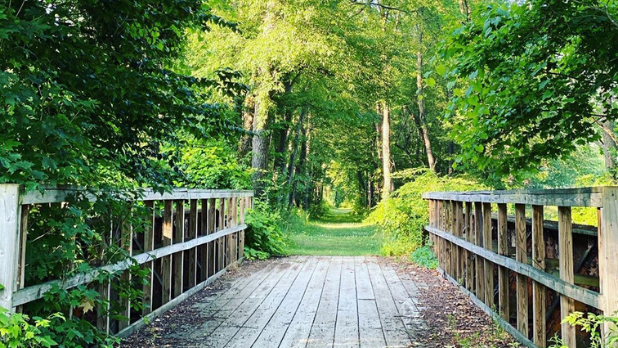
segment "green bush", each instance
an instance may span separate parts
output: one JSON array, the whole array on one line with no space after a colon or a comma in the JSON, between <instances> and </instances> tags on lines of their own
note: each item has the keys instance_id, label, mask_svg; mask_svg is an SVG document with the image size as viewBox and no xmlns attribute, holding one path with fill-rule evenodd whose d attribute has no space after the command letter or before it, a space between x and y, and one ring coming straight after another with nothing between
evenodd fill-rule
<instances>
[{"instance_id":1,"label":"green bush","mask_svg":"<svg viewBox=\"0 0 618 348\"><path fill-rule=\"evenodd\" d=\"M398 173L398 177L408 182L395 191L387 201L382 201L371 213L366 220L367 223L373 223L379 226L383 236L382 253L389 256L400 255L408 255L422 246L422 234L423 228L428 222L428 203L421 197L424 192L437 191L465 191L484 188L478 182L462 177L441 177L434 173L424 170L408 170Z\"/></svg>"},{"instance_id":2,"label":"green bush","mask_svg":"<svg viewBox=\"0 0 618 348\"><path fill-rule=\"evenodd\" d=\"M321 201L318 203L311 204L308 210L308 214L311 219L318 219L326 215L330 211L330 207L327 202L323 201Z\"/></svg>"},{"instance_id":3,"label":"green bush","mask_svg":"<svg viewBox=\"0 0 618 348\"><path fill-rule=\"evenodd\" d=\"M436 269L438 266L438 261L436 257L429 246L424 246L414 250L411 254L411 260L415 263L423 267L430 269Z\"/></svg>"},{"instance_id":4,"label":"green bush","mask_svg":"<svg viewBox=\"0 0 618 348\"><path fill-rule=\"evenodd\" d=\"M18 313L10 315L7 309L0 307L0 348L11 347L50 347L59 345L48 334L44 334L41 330L50 327L50 319L45 319L36 317L31 320L28 316ZM59 319L63 317L59 314L53 316Z\"/></svg>"},{"instance_id":5,"label":"green bush","mask_svg":"<svg viewBox=\"0 0 618 348\"><path fill-rule=\"evenodd\" d=\"M254 208L247 213L245 222L249 225L246 234L245 257L249 259L265 259L274 255L283 255L286 245L283 232L281 226L281 215L277 210L272 208L265 202L256 200Z\"/></svg>"}]
</instances>

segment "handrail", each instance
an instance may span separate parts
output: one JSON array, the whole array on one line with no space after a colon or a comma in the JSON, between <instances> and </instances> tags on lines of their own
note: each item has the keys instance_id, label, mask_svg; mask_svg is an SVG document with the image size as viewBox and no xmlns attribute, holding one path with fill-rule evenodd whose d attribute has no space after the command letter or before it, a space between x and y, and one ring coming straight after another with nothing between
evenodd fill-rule
<instances>
[{"instance_id":1,"label":"handrail","mask_svg":"<svg viewBox=\"0 0 618 348\"><path fill-rule=\"evenodd\" d=\"M547 333L546 303L547 289L556 291L560 298L561 318L574 311L576 301L601 310L607 315L613 315L618 309L618 235L618 187L592 187L584 188L541 190L447 192L430 192L423 194L423 198L429 201L429 224L424 229L430 236L441 269L448 278L464 288L485 311L497 305L496 319L511 332L519 332L515 336L527 347L545 347L553 332ZM599 281L599 292L575 284L574 266L586 260L574 260L574 246L579 255L590 255L589 243L594 243L598 251ZM572 223L572 207L587 207L596 208L599 222L598 233L591 227L576 225ZM553 276L546 268L547 247L554 248L559 265L560 277ZM576 329L564 323L561 327L562 338L569 347L575 348ZM558 222L550 224L544 220L544 206L558 206ZM518 304L515 308L510 308L510 298L511 278L508 273L515 273ZM533 312L532 331L528 329L529 301ZM517 329L510 325L511 312L517 318ZM515 259L508 251L511 241L516 247ZM532 281L532 297L528 292L528 281ZM515 217L508 217L506 212L515 210ZM578 238L579 244L574 245L574 235ZM531 220L526 219L526 213L531 214ZM557 245L546 244L555 241ZM528 257L533 261L528 265ZM507 208L510 204L514 209Z\"/></svg>"}]
</instances>

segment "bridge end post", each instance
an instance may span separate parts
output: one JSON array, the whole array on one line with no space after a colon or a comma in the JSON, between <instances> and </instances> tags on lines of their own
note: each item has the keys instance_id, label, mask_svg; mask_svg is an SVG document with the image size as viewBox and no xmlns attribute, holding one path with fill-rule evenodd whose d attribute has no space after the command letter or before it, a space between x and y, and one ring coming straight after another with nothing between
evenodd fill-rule
<instances>
[{"instance_id":1,"label":"bridge end post","mask_svg":"<svg viewBox=\"0 0 618 348\"><path fill-rule=\"evenodd\" d=\"M17 282L19 261L20 239L20 215L19 192L20 186L16 184L0 184L0 284L3 288L0 292L0 306L8 309L12 314L15 310L12 303L13 299L13 294L17 289Z\"/></svg>"},{"instance_id":2,"label":"bridge end post","mask_svg":"<svg viewBox=\"0 0 618 348\"><path fill-rule=\"evenodd\" d=\"M603 189L602 200L601 217L599 227L598 245L599 255L599 272L601 299L601 307L605 316L613 316L618 315L618 291L618 277L615 276L618 271L618 187L606 187ZM605 328L604 332L609 332L608 323Z\"/></svg>"}]
</instances>

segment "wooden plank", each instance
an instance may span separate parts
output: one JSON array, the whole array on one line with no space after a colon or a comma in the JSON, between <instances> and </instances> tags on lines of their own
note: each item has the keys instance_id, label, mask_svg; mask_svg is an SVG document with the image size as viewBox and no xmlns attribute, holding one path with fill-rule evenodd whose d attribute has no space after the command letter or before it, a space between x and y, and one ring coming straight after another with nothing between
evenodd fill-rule
<instances>
[{"instance_id":1,"label":"wooden plank","mask_svg":"<svg viewBox=\"0 0 618 348\"><path fill-rule=\"evenodd\" d=\"M208 234L213 234L216 230L216 199L208 199ZM216 242L212 241L214 242L208 243L208 249L207 253L208 261L208 274L209 276L216 273L216 260L215 256L216 252Z\"/></svg>"},{"instance_id":2,"label":"wooden plank","mask_svg":"<svg viewBox=\"0 0 618 348\"><path fill-rule=\"evenodd\" d=\"M537 282L533 282L533 342L540 347L546 347L547 342L546 335L546 291L545 286ZM543 229L543 206L538 205L534 205L532 213L533 222L532 229L532 252L533 266L538 269L544 271L545 265L546 252Z\"/></svg>"},{"instance_id":3,"label":"wooden plank","mask_svg":"<svg viewBox=\"0 0 618 348\"><path fill-rule=\"evenodd\" d=\"M443 257L445 260L445 270L450 274L452 274L452 249L451 251L452 244L445 240L444 242ZM445 201L445 231L452 233L452 201Z\"/></svg>"},{"instance_id":4,"label":"wooden plank","mask_svg":"<svg viewBox=\"0 0 618 348\"><path fill-rule=\"evenodd\" d=\"M607 187L603 189L603 207L601 211L601 219L598 242L600 289L603 301L601 310L608 316L615 316L618 311L618 276L615 275L618 273L618 188L614 187ZM604 332L609 334L610 330L609 324L605 324ZM616 329L615 326L610 329Z\"/></svg>"},{"instance_id":5,"label":"wooden plank","mask_svg":"<svg viewBox=\"0 0 618 348\"><path fill-rule=\"evenodd\" d=\"M356 292L358 300L374 300L375 297L368 270L367 265L363 262L360 261L355 263Z\"/></svg>"},{"instance_id":6,"label":"wooden plank","mask_svg":"<svg viewBox=\"0 0 618 348\"><path fill-rule=\"evenodd\" d=\"M525 190L503 191L451 192L431 192L422 194L424 199L453 200L468 202L495 203L508 203L551 206L568 206L601 207L603 187L595 187L593 188L559 189L545 190Z\"/></svg>"},{"instance_id":7,"label":"wooden plank","mask_svg":"<svg viewBox=\"0 0 618 348\"><path fill-rule=\"evenodd\" d=\"M528 280L526 276L521 274L517 274L516 286L517 298L517 328L524 336L528 337L529 332L528 325ZM527 234L525 214L525 205L521 204L515 204L516 218L515 228L516 238L516 261L527 265Z\"/></svg>"},{"instance_id":8,"label":"wooden plank","mask_svg":"<svg viewBox=\"0 0 618 348\"><path fill-rule=\"evenodd\" d=\"M20 239L18 266L16 283L16 289L19 290L25 288L26 261L27 246L28 228L29 215L31 206L27 205L21 207L20 235L19 233ZM22 307L17 307L16 311L21 313L23 309Z\"/></svg>"},{"instance_id":9,"label":"wooden plank","mask_svg":"<svg viewBox=\"0 0 618 348\"><path fill-rule=\"evenodd\" d=\"M559 262L560 278L564 281L573 284L574 282L573 244L572 229L572 216L570 207L558 207L559 231ZM566 323L561 323L561 336L563 344L571 348L576 348L576 328ZM560 298L561 318L563 319L575 311L575 305L574 300L562 295Z\"/></svg>"},{"instance_id":10,"label":"wooden plank","mask_svg":"<svg viewBox=\"0 0 618 348\"><path fill-rule=\"evenodd\" d=\"M474 258L474 254L464 249L466 256L466 287L469 291L474 292L475 288L474 271L475 271ZM472 215L472 207L473 203L468 202L465 204L466 228L466 241L474 244L474 219Z\"/></svg>"},{"instance_id":11,"label":"wooden plank","mask_svg":"<svg viewBox=\"0 0 618 348\"><path fill-rule=\"evenodd\" d=\"M464 233L463 228L464 224L463 209L463 202L453 202L453 208L454 212L453 221L454 226L453 227L454 235L462 239ZM460 281L464 282L465 273L464 262L464 251L459 246L453 245L455 252L455 273Z\"/></svg>"},{"instance_id":12,"label":"wooden plank","mask_svg":"<svg viewBox=\"0 0 618 348\"><path fill-rule=\"evenodd\" d=\"M130 220L131 213L129 211L129 217L125 217L122 222L120 246L127 251L128 255L131 256L133 248L133 227ZM125 329L130 325L131 305L129 298L121 295L120 298L120 304L122 309L120 314L123 318L118 321L118 331L121 331ZM121 281L127 284L131 284L131 273L126 269L121 276Z\"/></svg>"},{"instance_id":13,"label":"wooden plank","mask_svg":"<svg viewBox=\"0 0 618 348\"><path fill-rule=\"evenodd\" d=\"M386 347L386 342L381 324L376 302L375 300L358 300L358 326L360 347Z\"/></svg>"},{"instance_id":14,"label":"wooden plank","mask_svg":"<svg viewBox=\"0 0 618 348\"><path fill-rule=\"evenodd\" d=\"M183 268L184 256L184 250L176 253L172 255L173 261L173 268L172 272L173 282L173 298L178 297L183 291L184 267ZM175 215L175 220L173 232L173 244L184 243L185 227L185 214L184 201L180 200L174 202L176 206Z\"/></svg>"},{"instance_id":15,"label":"wooden plank","mask_svg":"<svg viewBox=\"0 0 618 348\"><path fill-rule=\"evenodd\" d=\"M198 263L201 265L199 277L202 281L208 278L210 274L209 273L210 264L209 261L209 253L210 251L209 244L204 244L200 246L199 259ZM200 218L201 220L200 227L201 225L201 231L199 231L198 235L205 236L210 233L209 224L209 216L208 201L209 200L205 199L200 200L201 212Z\"/></svg>"},{"instance_id":16,"label":"wooden plank","mask_svg":"<svg viewBox=\"0 0 618 348\"><path fill-rule=\"evenodd\" d=\"M600 295L593 291L567 283L554 276L529 265L520 263L512 259L492 252L462 240L454 237L448 233L426 226L427 231L452 242L482 257L487 259L497 265L502 266L531 279L559 293L595 308L599 308L600 304Z\"/></svg>"},{"instance_id":17,"label":"wooden plank","mask_svg":"<svg viewBox=\"0 0 618 348\"><path fill-rule=\"evenodd\" d=\"M154 250L154 233L156 214L154 207L154 201L145 202L148 213L148 221L145 225L144 236L144 254ZM144 263L144 269L148 269L148 280L147 284L144 284L143 289L144 296L143 301L144 306L142 312L142 316L148 315L152 310L152 303L155 277L154 276L154 261L151 261Z\"/></svg>"},{"instance_id":18,"label":"wooden plank","mask_svg":"<svg viewBox=\"0 0 618 348\"><path fill-rule=\"evenodd\" d=\"M0 184L0 254L3 260L0 263L0 283L5 287L0 292L0 306L13 311L13 293L17 288L17 271L19 259L20 236L19 223L20 216L19 193L19 185L7 184Z\"/></svg>"},{"instance_id":19,"label":"wooden plank","mask_svg":"<svg viewBox=\"0 0 618 348\"><path fill-rule=\"evenodd\" d=\"M306 346L308 348L316 348L333 347L333 338L335 334L335 326L340 290L339 292L342 264L342 259L333 257L327 273L318 307Z\"/></svg>"},{"instance_id":20,"label":"wooden plank","mask_svg":"<svg viewBox=\"0 0 618 348\"><path fill-rule=\"evenodd\" d=\"M149 201L176 200L204 199L230 197L253 197L253 191L245 190L215 190L193 189L184 189L180 188L162 194L149 189L143 190L140 196L136 197L132 194L125 197L130 201L138 200ZM25 205L38 204L48 204L66 202L68 197L78 194L86 196L92 201L96 200L95 196L88 193L88 189L74 188L68 188L46 187L42 194L39 190L27 192L20 197L20 202Z\"/></svg>"},{"instance_id":21,"label":"wooden plank","mask_svg":"<svg viewBox=\"0 0 618 348\"><path fill-rule=\"evenodd\" d=\"M508 269L503 267L499 267L498 279L499 287L499 311L502 318L508 322L510 317L510 309L509 305L510 301L509 290L510 290L509 275ZM497 226L498 244L498 253L501 255L508 256L508 242L507 219L507 204L498 204L498 222Z\"/></svg>"},{"instance_id":22,"label":"wooden plank","mask_svg":"<svg viewBox=\"0 0 618 348\"><path fill-rule=\"evenodd\" d=\"M475 283L476 295L478 299L485 303L485 279L484 262L478 253L476 253L475 260L475 268L476 272L475 277ZM482 203L478 202L474 202L475 212L475 244L480 247L484 246L483 241L483 226L484 228L482 209Z\"/></svg>"},{"instance_id":23,"label":"wooden plank","mask_svg":"<svg viewBox=\"0 0 618 348\"><path fill-rule=\"evenodd\" d=\"M371 262L367 264L374 290L380 296L376 296L376 302L387 345L390 347L406 347L410 345L411 341L403 321L401 314L398 309L382 270L378 264Z\"/></svg>"},{"instance_id":24,"label":"wooden plank","mask_svg":"<svg viewBox=\"0 0 618 348\"><path fill-rule=\"evenodd\" d=\"M494 265L489 260L485 259L484 262L484 277L485 299L485 303L490 307L494 307ZM491 203L483 203L483 244L484 248L488 250L492 250L492 230L491 207Z\"/></svg>"},{"instance_id":25,"label":"wooden plank","mask_svg":"<svg viewBox=\"0 0 618 348\"><path fill-rule=\"evenodd\" d=\"M161 257L161 270L160 272L162 280L162 303L164 304L168 302L172 299L172 257L170 256ZM172 244L173 234L173 201L168 200L164 202L163 224L162 231L162 246L168 246Z\"/></svg>"},{"instance_id":26,"label":"wooden plank","mask_svg":"<svg viewBox=\"0 0 618 348\"><path fill-rule=\"evenodd\" d=\"M341 275L339 301L337 309L337 317L335 326L334 347L360 347L359 338L358 315L355 275L354 258L344 258L342 265L342 270Z\"/></svg>"},{"instance_id":27,"label":"wooden plank","mask_svg":"<svg viewBox=\"0 0 618 348\"><path fill-rule=\"evenodd\" d=\"M188 266L186 267L188 274L184 276L187 280L187 288L182 290L184 291L193 287L197 284L198 275L197 274L197 248L192 248L186 251L187 255ZM188 231L187 240L193 240L197 238L198 234L198 200L190 200L189 224Z\"/></svg>"},{"instance_id":28,"label":"wooden plank","mask_svg":"<svg viewBox=\"0 0 618 348\"><path fill-rule=\"evenodd\" d=\"M282 339L277 340L278 336L272 335L271 342L280 342L279 348L303 348L306 346L317 311L327 275L330 263L330 258L319 257L317 266L305 291L301 302L298 307L291 322L284 332ZM256 344L260 342L268 343L269 341L265 339L262 340L262 336L266 337L271 336L268 331L262 333Z\"/></svg>"}]
</instances>

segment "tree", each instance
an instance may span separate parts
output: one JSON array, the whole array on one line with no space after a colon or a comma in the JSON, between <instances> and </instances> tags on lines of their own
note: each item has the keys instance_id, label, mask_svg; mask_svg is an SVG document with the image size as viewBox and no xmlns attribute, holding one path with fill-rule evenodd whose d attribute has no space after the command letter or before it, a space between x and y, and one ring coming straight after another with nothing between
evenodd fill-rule
<instances>
[{"instance_id":1,"label":"tree","mask_svg":"<svg viewBox=\"0 0 618 348\"><path fill-rule=\"evenodd\" d=\"M482 170L488 169L500 176L519 170L536 169L544 158L564 157L575 150L577 143L582 145L599 139L599 129L595 125L616 119L616 101L618 66L613 62L618 53L618 29L615 18L618 14L618 7L614 2L584 1L539 1L522 4L494 5L484 8L480 16L459 29L444 50L443 58L456 60L449 76L454 81L465 81L465 85L453 90L454 96L450 116L455 125L452 135L462 147L463 153L459 161L473 163ZM602 131L613 134L613 130L603 126Z\"/></svg>"}]
</instances>

